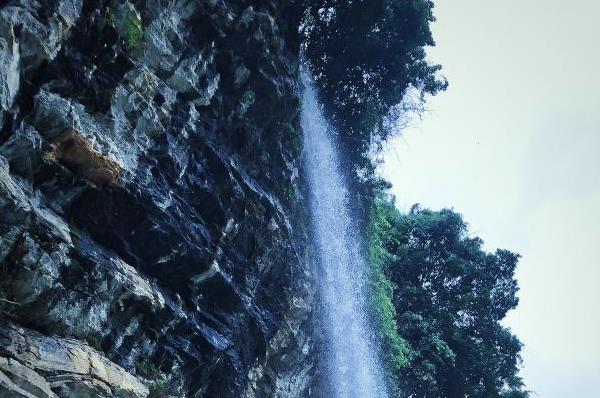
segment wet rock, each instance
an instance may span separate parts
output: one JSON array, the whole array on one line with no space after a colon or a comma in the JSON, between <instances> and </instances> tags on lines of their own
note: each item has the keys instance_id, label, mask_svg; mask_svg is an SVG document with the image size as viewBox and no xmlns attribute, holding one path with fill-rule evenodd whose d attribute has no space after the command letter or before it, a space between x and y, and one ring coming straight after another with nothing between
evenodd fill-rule
<instances>
[{"instance_id":1,"label":"wet rock","mask_svg":"<svg viewBox=\"0 0 600 398\"><path fill-rule=\"evenodd\" d=\"M0 22L0 31L3 31L3 37L0 37L0 111L10 109L18 92L20 81L19 65L20 57L19 45L16 39L11 26L5 23Z\"/></svg>"},{"instance_id":2,"label":"wet rock","mask_svg":"<svg viewBox=\"0 0 600 398\"><path fill-rule=\"evenodd\" d=\"M298 125L297 31L288 2L152 0L122 2L69 0L49 1L19 0L0 5L0 323L0 396L102 397L155 395L163 397L298 397L307 395L311 369L310 315L312 306L311 279L306 256L298 172L301 143L294 134ZM18 343L30 348L17 351Z\"/></svg>"}]
</instances>

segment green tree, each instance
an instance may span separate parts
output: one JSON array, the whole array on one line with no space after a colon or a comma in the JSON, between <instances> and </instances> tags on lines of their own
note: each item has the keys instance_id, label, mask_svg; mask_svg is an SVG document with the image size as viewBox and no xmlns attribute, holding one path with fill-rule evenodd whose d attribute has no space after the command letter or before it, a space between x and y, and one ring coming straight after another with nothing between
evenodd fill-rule
<instances>
[{"instance_id":1,"label":"green tree","mask_svg":"<svg viewBox=\"0 0 600 398\"><path fill-rule=\"evenodd\" d=\"M429 0L334 0L314 1L308 0L306 14L302 27L304 35L304 52L309 61L328 116L341 133L340 141L345 148L355 169L365 169L371 166L367 154L372 144L384 140L392 130L397 117L409 109L421 109L425 94L435 94L448 86L446 80L437 76L440 66L428 64L424 47L435 45L428 24L433 21L433 2ZM417 98L407 102L405 94L411 86L418 93Z\"/></svg>"},{"instance_id":2,"label":"green tree","mask_svg":"<svg viewBox=\"0 0 600 398\"><path fill-rule=\"evenodd\" d=\"M508 311L517 305L517 284L514 275L519 256L507 250L498 250L494 253L486 253L482 248L482 240L468 235L467 225L459 214L451 210L431 211L414 206L408 214L399 213L390 197L381 194L376 198L371 217L379 225L375 230L371 229L371 243L377 247L379 264L372 264L375 270L382 269L392 288L398 339L407 345L404 352L406 361L395 369L400 388L405 394L425 398L452 397L529 397L518 376L521 342L500 323Z\"/></svg>"}]
</instances>

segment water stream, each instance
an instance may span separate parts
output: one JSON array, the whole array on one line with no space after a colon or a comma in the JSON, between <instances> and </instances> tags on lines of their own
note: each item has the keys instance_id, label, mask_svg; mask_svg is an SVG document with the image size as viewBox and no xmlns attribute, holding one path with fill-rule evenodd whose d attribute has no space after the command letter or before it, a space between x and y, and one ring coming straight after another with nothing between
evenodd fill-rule
<instances>
[{"instance_id":1,"label":"water stream","mask_svg":"<svg viewBox=\"0 0 600 398\"><path fill-rule=\"evenodd\" d=\"M325 371L330 391L325 396L334 396L338 398L388 398L378 358L377 346L374 342L373 333L368 321L366 301L366 264L360 248L360 238L348 204L348 191L340 170L339 156L331 128L325 119L312 82L307 72L303 71L300 79L304 87L301 121L304 134L304 158L307 173L313 244L313 256L316 262L318 298L321 304L320 319L325 336L320 362L325 363Z\"/></svg>"}]
</instances>

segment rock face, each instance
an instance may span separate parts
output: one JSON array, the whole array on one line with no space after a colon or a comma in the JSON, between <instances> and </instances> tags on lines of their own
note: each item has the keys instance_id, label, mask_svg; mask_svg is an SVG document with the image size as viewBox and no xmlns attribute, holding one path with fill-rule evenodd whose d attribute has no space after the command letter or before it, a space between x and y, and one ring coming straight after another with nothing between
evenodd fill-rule
<instances>
[{"instance_id":1,"label":"rock face","mask_svg":"<svg viewBox=\"0 0 600 398\"><path fill-rule=\"evenodd\" d=\"M299 183L301 141L299 128L297 7L287 1L205 0L11 0L0 7L0 397L300 397L309 395L312 342L308 331L312 304L311 274L307 263Z\"/></svg>"}]
</instances>

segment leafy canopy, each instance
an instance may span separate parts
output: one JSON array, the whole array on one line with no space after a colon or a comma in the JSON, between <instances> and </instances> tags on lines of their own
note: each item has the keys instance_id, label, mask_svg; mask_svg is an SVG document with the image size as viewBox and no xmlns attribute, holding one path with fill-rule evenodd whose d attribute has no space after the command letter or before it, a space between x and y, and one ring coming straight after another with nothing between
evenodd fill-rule
<instances>
[{"instance_id":1,"label":"leafy canopy","mask_svg":"<svg viewBox=\"0 0 600 398\"><path fill-rule=\"evenodd\" d=\"M399 213L390 197L380 193L376 198L371 215L370 234L370 246L373 288L375 292L387 292L388 299L378 302L379 323L384 335L382 339L388 347L390 380L399 380L398 388L409 396L428 398L447 397L529 397L518 375L521 344L500 322L518 302L516 295L518 289L514 274L519 255L506 250L498 250L494 253L486 253L479 238L470 236L461 215L447 209L439 211L424 210L416 206L407 214ZM390 300L394 304L391 311L387 305ZM400 342L402 350L397 350Z\"/></svg>"},{"instance_id":2,"label":"leafy canopy","mask_svg":"<svg viewBox=\"0 0 600 398\"><path fill-rule=\"evenodd\" d=\"M302 28L304 35L304 52L310 64L329 118L341 133L342 144L349 150L355 164L358 168L367 166L368 160L366 156L371 145L387 138L397 118L406 110L421 110L425 94L435 94L447 87L446 80L436 76L441 67L427 63L424 47L435 45L428 24L433 21L433 2L429 0L336 0L308 1L306 14ZM414 88L418 96L408 101L406 94L409 88Z\"/></svg>"}]
</instances>

